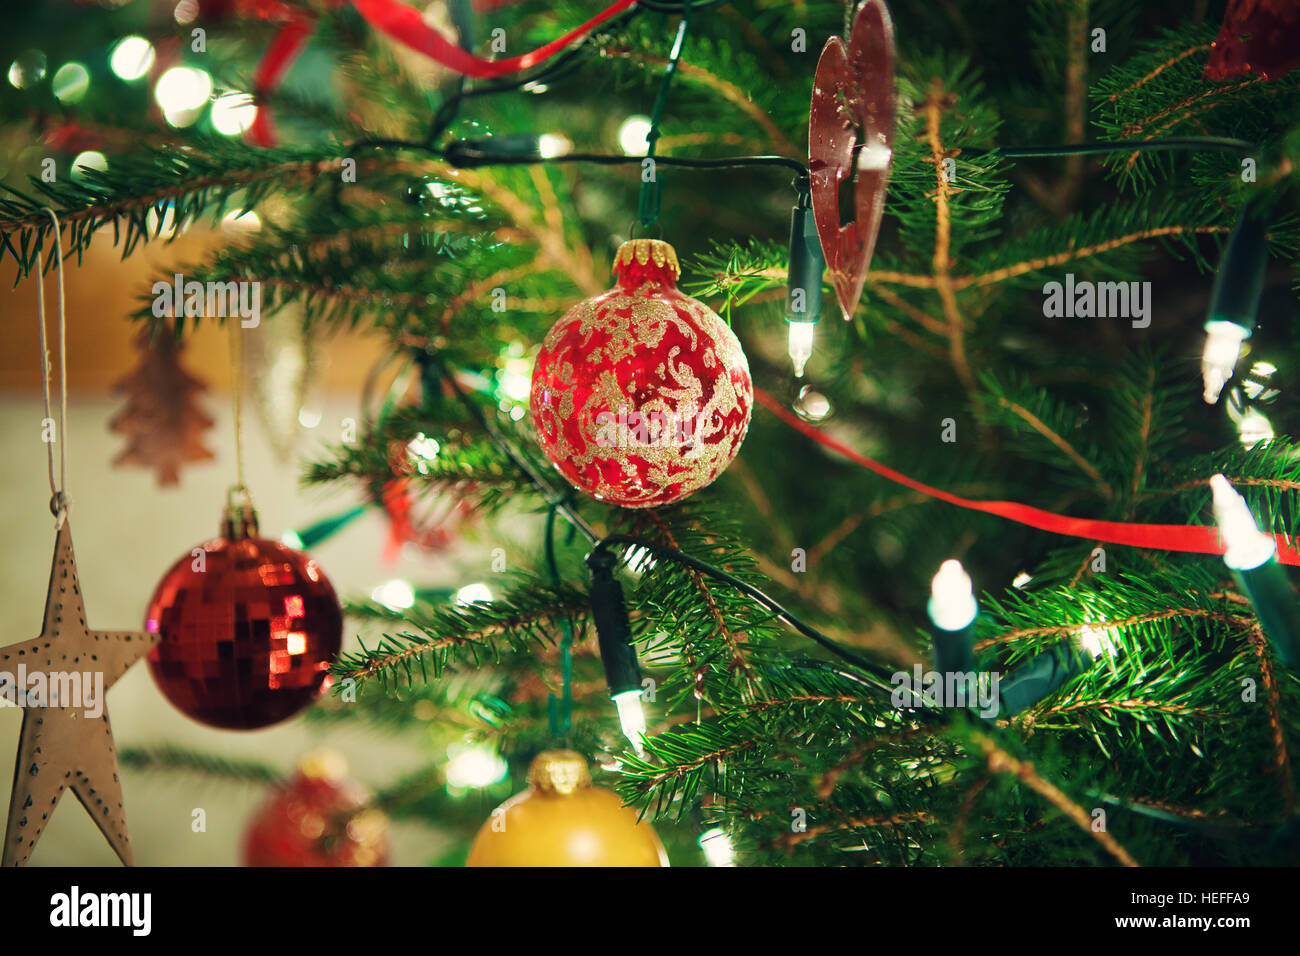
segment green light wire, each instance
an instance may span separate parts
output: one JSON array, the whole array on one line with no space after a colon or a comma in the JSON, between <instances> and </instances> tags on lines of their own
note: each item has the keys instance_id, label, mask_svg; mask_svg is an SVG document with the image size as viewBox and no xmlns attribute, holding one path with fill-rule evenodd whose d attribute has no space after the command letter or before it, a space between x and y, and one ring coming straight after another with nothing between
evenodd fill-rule
<instances>
[{"instance_id":1,"label":"green light wire","mask_svg":"<svg viewBox=\"0 0 1300 956\"><path fill-rule=\"evenodd\" d=\"M652 112L650 129L647 135L648 148L645 159L654 160L661 119L689 28L691 12L691 0L683 0L682 15L663 79ZM638 222L643 227L650 227L658 221L662 186L656 169L651 173L651 179L642 183L638 206Z\"/></svg>"},{"instance_id":2,"label":"green light wire","mask_svg":"<svg viewBox=\"0 0 1300 956\"><path fill-rule=\"evenodd\" d=\"M572 652L573 634L572 627L567 618L561 618L560 622L563 633L561 648L562 697L558 700L553 694L548 697L548 721L552 738L567 745L572 719ZM557 589L561 586L561 581L555 553L555 521L558 509L554 505L548 509L545 530L545 551L552 584ZM571 527L570 539L573 531Z\"/></svg>"}]
</instances>

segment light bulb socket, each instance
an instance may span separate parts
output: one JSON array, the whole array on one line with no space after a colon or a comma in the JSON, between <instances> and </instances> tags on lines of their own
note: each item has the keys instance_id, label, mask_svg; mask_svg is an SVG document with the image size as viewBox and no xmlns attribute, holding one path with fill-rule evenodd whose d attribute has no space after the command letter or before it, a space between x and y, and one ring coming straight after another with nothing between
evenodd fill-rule
<instances>
[{"instance_id":1,"label":"light bulb socket","mask_svg":"<svg viewBox=\"0 0 1300 956\"><path fill-rule=\"evenodd\" d=\"M321 520L294 532L297 550L307 550L332 537L364 514L367 506L357 505L345 511Z\"/></svg>"},{"instance_id":2,"label":"light bulb socket","mask_svg":"<svg viewBox=\"0 0 1300 956\"><path fill-rule=\"evenodd\" d=\"M1055 647L1035 656L1011 673L1002 677L999 684L999 718L1009 718L1023 711L1051 694L1090 667L1092 662L1085 654L1071 647Z\"/></svg>"},{"instance_id":3,"label":"light bulb socket","mask_svg":"<svg viewBox=\"0 0 1300 956\"><path fill-rule=\"evenodd\" d=\"M930 632L934 654L935 668L939 673L969 673L975 671L975 660L973 647L975 632L974 621L966 627L952 632L936 626L931 627Z\"/></svg>"},{"instance_id":4,"label":"light bulb socket","mask_svg":"<svg viewBox=\"0 0 1300 956\"><path fill-rule=\"evenodd\" d=\"M1243 206L1220 261L1213 289L1207 323L1222 321L1233 322L1249 332L1254 329L1262 295L1267 264L1266 216L1256 200L1251 200Z\"/></svg>"},{"instance_id":5,"label":"light bulb socket","mask_svg":"<svg viewBox=\"0 0 1300 956\"><path fill-rule=\"evenodd\" d=\"M590 601L593 621L597 632L598 646L605 671L610 698L641 689L641 674L635 649L631 642L631 628L621 585L613 574L617 556L607 549L597 548L588 555L587 563L591 573Z\"/></svg>"},{"instance_id":6,"label":"light bulb socket","mask_svg":"<svg viewBox=\"0 0 1300 956\"><path fill-rule=\"evenodd\" d=\"M1234 570L1233 575L1244 596L1249 600L1262 629L1272 645L1278 657L1287 668L1294 670L1300 667L1300 606L1297 602L1297 596L1282 566L1272 560L1260 566L1247 570Z\"/></svg>"},{"instance_id":7,"label":"light bulb socket","mask_svg":"<svg viewBox=\"0 0 1300 956\"><path fill-rule=\"evenodd\" d=\"M443 158L451 165L460 168L475 168L497 162L502 159L541 159L537 134L506 134L508 135L455 140L445 146Z\"/></svg>"},{"instance_id":8,"label":"light bulb socket","mask_svg":"<svg viewBox=\"0 0 1300 956\"><path fill-rule=\"evenodd\" d=\"M793 322L817 323L821 308L822 284L825 262L811 205L801 196L792 213L789 247L787 295L785 310L787 320Z\"/></svg>"}]
</instances>

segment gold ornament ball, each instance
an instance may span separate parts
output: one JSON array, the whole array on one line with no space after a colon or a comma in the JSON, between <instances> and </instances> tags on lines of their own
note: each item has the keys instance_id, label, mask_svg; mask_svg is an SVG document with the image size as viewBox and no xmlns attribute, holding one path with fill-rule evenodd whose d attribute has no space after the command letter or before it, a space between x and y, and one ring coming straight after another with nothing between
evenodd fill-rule
<instances>
[{"instance_id":1,"label":"gold ornament ball","mask_svg":"<svg viewBox=\"0 0 1300 956\"><path fill-rule=\"evenodd\" d=\"M574 751L552 751L539 754L529 768L529 788L498 807L476 836L467 861L468 867L668 867L668 858L653 828L644 822L611 791L593 786L585 759Z\"/></svg>"}]
</instances>

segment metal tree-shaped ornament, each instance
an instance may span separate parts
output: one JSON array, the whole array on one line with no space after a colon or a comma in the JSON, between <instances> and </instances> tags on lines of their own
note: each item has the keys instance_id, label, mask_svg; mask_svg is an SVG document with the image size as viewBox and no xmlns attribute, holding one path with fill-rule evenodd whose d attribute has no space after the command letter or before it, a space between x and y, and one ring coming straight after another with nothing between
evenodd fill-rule
<instances>
[{"instance_id":1,"label":"metal tree-shaped ornament","mask_svg":"<svg viewBox=\"0 0 1300 956\"><path fill-rule=\"evenodd\" d=\"M894 53L892 21L882 0L867 0L856 13L848 42L833 36L824 45L815 73L809 123L809 163L813 212L828 271L845 321L850 319L862 294L878 234L888 184L895 126ZM841 221L840 191L852 184L854 219L846 224Z\"/></svg>"}]
</instances>

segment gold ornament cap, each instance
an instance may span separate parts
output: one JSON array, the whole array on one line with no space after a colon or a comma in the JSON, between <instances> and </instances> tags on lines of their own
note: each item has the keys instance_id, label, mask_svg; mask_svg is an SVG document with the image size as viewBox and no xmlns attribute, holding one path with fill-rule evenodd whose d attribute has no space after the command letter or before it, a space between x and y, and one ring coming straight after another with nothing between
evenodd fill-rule
<instances>
[{"instance_id":1,"label":"gold ornament cap","mask_svg":"<svg viewBox=\"0 0 1300 956\"><path fill-rule=\"evenodd\" d=\"M220 536L229 541L235 541L251 538L255 538L259 535L258 518L247 489L242 486L233 486L228 492L227 505L223 508L220 529Z\"/></svg>"},{"instance_id":2,"label":"gold ornament cap","mask_svg":"<svg viewBox=\"0 0 1300 956\"><path fill-rule=\"evenodd\" d=\"M675 250L670 244L662 240L641 238L625 241L616 252L614 263L614 270L617 274L621 269L635 264L646 266L652 263L656 266L669 272L675 280L680 278L681 270Z\"/></svg>"},{"instance_id":3,"label":"gold ornament cap","mask_svg":"<svg viewBox=\"0 0 1300 956\"><path fill-rule=\"evenodd\" d=\"M303 777L323 780L333 783L338 783L346 779L347 769L345 758L338 752L326 749L317 749L304 755L298 763L298 771Z\"/></svg>"},{"instance_id":4,"label":"gold ornament cap","mask_svg":"<svg viewBox=\"0 0 1300 956\"><path fill-rule=\"evenodd\" d=\"M530 766L527 779L531 787L540 792L565 796L593 786L586 759L579 753L569 750L558 750L539 753Z\"/></svg>"}]
</instances>

